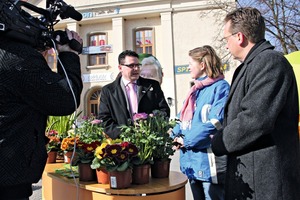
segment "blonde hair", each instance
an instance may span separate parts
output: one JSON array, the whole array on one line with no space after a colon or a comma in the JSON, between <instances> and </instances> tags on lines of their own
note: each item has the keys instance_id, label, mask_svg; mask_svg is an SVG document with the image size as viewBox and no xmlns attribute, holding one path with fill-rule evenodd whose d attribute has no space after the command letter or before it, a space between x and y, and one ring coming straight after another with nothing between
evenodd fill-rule
<instances>
[{"instance_id":1,"label":"blonde hair","mask_svg":"<svg viewBox=\"0 0 300 200\"><path fill-rule=\"evenodd\" d=\"M207 45L204 46L195 48L189 51L189 56L190 56L195 60L197 60L200 64L200 62L204 62L207 67L206 68L206 73L208 77L212 78L216 78L220 75L223 75L223 72L221 66L221 60L218 56L215 51L211 46Z\"/></svg>"}]
</instances>

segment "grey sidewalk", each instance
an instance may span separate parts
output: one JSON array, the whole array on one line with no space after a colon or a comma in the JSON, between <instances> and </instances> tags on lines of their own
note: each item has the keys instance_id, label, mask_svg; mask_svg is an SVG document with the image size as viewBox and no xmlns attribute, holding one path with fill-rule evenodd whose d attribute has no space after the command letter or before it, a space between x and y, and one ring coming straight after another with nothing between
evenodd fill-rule
<instances>
[{"instance_id":1,"label":"grey sidewalk","mask_svg":"<svg viewBox=\"0 0 300 200\"><path fill-rule=\"evenodd\" d=\"M32 185L33 192L32 197L31 195L29 199L32 200L42 200L42 180L41 180L37 183Z\"/></svg>"}]
</instances>

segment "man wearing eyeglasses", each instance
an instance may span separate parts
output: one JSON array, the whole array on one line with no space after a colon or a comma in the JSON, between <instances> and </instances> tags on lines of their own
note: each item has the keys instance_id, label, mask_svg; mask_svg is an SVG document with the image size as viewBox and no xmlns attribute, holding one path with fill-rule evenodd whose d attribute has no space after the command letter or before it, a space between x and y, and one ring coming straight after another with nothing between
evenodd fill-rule
<instances>
[{"instance_id":1,"label":"man wearing eyeglasses","mask_svg":"<svg viewBox=\"0 0 300 200\"><path fill-rule=\"evenodd\" d=\"M166 101L162 90L161 89L159 82L151 79L147 79L140 77L140 69L141 65L139 62L139 55L135 52L130 50L126 50L119 54L118 61L119 63L118 68L120 72L120 76L113 82L103 87L101 94L100 101L99 115L98 118L102 120L104 124L106 134L113 139L117 138L120 134L120 125L129 125L133 119L133 115L137 113L145 113L149 114L153 112L153 110L160 110L166 112L169 117L170 113L170 109Z\"/></svg>"},{"instance_id":2,"label":"man wearing eyeglasses","mask_svg":"<svg viewBox=\"0 0 300 200\"><path fill-rule=\"evenodd\" d=\"M297 84L292 67L281 53L274 51L274 47L265 38L265 25L264 18L256 8L245 7L232 11L225 16L224 37L226 41L226 47L235 59L239 60L241 63L234 73L230 91L224 110L223 130L215 134L212 139L212 149L216 156L227 155L228 161L225 188L225 200L236 200L295 200L300 198L300 161L298 127L298 118L299 114Z\"/></svg>"}]
</instances>

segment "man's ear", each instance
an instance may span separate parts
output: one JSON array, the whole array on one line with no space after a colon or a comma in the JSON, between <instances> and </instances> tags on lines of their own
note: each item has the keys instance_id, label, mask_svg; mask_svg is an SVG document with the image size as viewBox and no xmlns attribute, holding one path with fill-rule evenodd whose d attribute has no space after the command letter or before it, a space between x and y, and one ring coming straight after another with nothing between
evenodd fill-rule
<instances>
[{"instance_id":1,"label":"man's ear","mask_svg":"<svg viewBox=\"0 0 300 200\"><path fill-rule=\"evenodd\" d=\"M245 42L245 35L243 33L239 32L237 33L238 41L238 42L240 45Z\"/></svg>"}]
</instances>

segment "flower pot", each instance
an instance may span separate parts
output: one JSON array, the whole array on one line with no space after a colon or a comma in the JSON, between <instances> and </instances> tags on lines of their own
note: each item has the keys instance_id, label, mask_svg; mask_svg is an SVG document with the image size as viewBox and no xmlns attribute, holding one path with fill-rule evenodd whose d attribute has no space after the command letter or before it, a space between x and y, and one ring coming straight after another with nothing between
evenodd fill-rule
<instances>
[{"instance_id":1,"label":"flower pot","mask_svg":"<svg viewBox=\"0 0 300 200\"><path fill-rule=\"evenodd\" d=\"M150 167L150 165L149 164L145 164L143 165L137 165L133 167L132 176L132 183L135 184L145 184L149 183Z\"/></svg>"},{"instance_id":2,"label":"flower pot","mask_svg":"<svg viewBox=\"0 0 300 200\"><path fill-rule=\"evenodd\" d=\"M102 168L98 168L100 169L96 169L97 181L98 183L103 184L109 184L109 180L110 176L109 178L109 173L106 169Z\"/></svg>"},{"instance_id":3,"label":"flower pot","mask_svg":"<svg viewBox=\"0 0 300 200\"><path fill-rule=\"evenodd\" d=\"M71 163L71 159L73 154L73 151L64 151L64 162L70 164ZM75 160L76 154L76 152L73 159L74 160Z\"/></svg>"},{"instance_id":4,"label":"flower pot","mask_svg":"<svg viewBox=\"0 0 300 200\"><path fill-rule=\"evenodd\" d=\"M109 172L110 180L109 178L110 187L114 189L123 189L128 188L131 184L132 178L132 174L131 169L128 169L124 171L115 171Z\"/></svg>"},{"instance_id":5,"label":"flower pot","mask_svg":"<svg viewBox=\"0 0 300 200\"><path fill-rule=\"evenodd\" d=\"M78 165L79 181L95 181L96 179L96 174L95 170L91 168L89 163L79 163Z\"/></svg>"},{"instance_id":6,"label":"flower pot","mask_svg":"<svg viewBox=\"0 0 300 200\"><path fill-rule=\"evenodd\" d=\"M48 154L47 163L56 163L57 151L52 151L48 152Z\"/></svg>"},{"instance_id":7,"label":"flower pot","mask_svg":"<svg viewBox=\"0 0 300 200\"><path fill-rule=\"evenodd\" d=\"M154 162L151 166L151 177L156 178L165 178L169 177L170 165L171 160L170 159L168 160L154 160Z\"/></svg>"}]
</instances>

